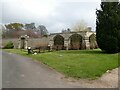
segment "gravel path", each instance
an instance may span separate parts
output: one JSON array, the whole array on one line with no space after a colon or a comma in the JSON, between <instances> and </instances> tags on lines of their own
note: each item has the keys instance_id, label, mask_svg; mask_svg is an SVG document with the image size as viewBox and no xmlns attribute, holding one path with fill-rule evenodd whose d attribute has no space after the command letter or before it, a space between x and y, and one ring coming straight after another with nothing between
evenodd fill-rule
<instances>
[{"instance_id":1,"label":"gravel path","mask_svg":"<svg viewBox=\"0 0 120 90\"><path fill-rule=\"evenodd\" d=\"M119 73L118 75L118 71L120 71L120 67L119 69L117 68L110 71L107 71L106 73L102 75L103 76L95 80L85 80L87 79L76 80L69 78L68 81L75 83L76 83L77 86L77 84L81 85L82 88L116 88L120 87L118 83L118 78L120 83L120 79L118 77Z\"/></svg>"}]
</instances>

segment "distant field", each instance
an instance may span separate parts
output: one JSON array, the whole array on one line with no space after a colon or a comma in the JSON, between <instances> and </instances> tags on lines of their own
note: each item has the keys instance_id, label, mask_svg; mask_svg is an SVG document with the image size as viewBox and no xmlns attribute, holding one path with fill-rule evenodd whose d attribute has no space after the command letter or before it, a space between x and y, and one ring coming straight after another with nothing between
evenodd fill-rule
<instances>
[{"instance_id":1,"label":"distant field","mask_svg":"<svg viewBox=\"0 0 120 90\"><path fill-rule=\"evenodd\" d=\"M19 54L33 58L33 59L41 62L45 64L59 72L63 74L67 77L72 77L78 79L80 78L95 79L98 77L99 77L108 70L115 69L113 68L119 67L118 60L118 54L107 54L103 53L100 49L92 50L73 50L65 51L65 50L50 52L42 53L35 55L27 55L27 53L26 51L22 51L18 49L10 49L6 50L6 51Z\"/></svg>"}]
</instances>

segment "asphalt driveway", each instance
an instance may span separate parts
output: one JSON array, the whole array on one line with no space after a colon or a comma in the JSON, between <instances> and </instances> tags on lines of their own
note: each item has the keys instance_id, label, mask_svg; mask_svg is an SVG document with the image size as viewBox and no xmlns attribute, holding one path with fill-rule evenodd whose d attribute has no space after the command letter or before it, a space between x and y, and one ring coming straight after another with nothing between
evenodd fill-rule
<instances>
[{"instance_id":1,"label":"asphalt driveway","mask_svg":"<svg viewBox=\"0 0 120 90\"><path fill-rule=\"evenodd\" d=\"M38 62L36 62L29 58L14 54L5 52L2 52L2 84L3 88L78 88L81 86L77 86L77 85L64 80L65 79L61 79L62 77L62 75L55 71L42 64Z\"/></svg>"}]
</instances>

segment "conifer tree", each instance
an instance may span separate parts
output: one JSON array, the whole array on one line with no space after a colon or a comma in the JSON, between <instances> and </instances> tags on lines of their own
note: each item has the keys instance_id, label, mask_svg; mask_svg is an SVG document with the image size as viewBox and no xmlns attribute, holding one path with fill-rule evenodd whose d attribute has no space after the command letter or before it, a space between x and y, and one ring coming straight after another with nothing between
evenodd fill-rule
<instances>
[{"instance_id":1,"label":"conifer tree","mask_svg":"<svg viewBox=\"0 0 120 90\"><path fill-rule=\"evenodd\" d=\"M119 0L116 0L116 2L107 2L109 0L103 0L106 1L106 2L101 2L101 8L100 10L96 10L97 19L96 20L96 37L99 48L108 53L115 53L120 52L120 4Z\"/></svg>"}]
</instances>

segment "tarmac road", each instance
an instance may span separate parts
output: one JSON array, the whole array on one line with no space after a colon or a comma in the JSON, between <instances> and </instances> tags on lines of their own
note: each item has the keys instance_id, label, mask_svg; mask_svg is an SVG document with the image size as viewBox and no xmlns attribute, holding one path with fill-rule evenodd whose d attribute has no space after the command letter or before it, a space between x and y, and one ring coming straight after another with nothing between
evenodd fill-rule
<instances>
[{"instance_id":1,"label":"tarmac road","mask_svg":"<svg viewBox=\"0 0 120 90\"><path fill-rule=\"evenodd\" d=\"M33 61L32 59L15 54L10 53L6 52L2 52L2 87L5 88L78 88L81 86L77 86L74 84L69 82L62 79L61 80L62 75L57 72L38 62Z\"/></svg>"}]
</instances>

